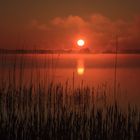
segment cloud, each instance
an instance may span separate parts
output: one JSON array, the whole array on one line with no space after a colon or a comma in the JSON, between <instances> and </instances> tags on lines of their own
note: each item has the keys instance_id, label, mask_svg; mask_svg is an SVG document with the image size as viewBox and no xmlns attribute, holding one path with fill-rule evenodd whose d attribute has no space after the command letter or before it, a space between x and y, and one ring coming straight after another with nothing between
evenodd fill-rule
<instances>
[{"instance_id":1,"label":"cloud","mask_svg":"<svg viewBox=\"0 0 140 140\"><path fill-rule=\"evenodd\" d=\"M42 49L51 48L61 48L70 49L74 47L75 47L76 40L80 38L84 38L86 41L86 45L91 48L97 50L113 50L115 45L115 37L117 33L119 37L119 48L122 49L140 49L140 16L135 17L130 21L126 21L122 19L118 19L114 20L110 19L110 18L100 14L93 14L87 18L83 18L79 16L76 16L70 15L66 17L56 17L45 23L41 22L38 20L31 20L23 34L28 42L33 45L34 44L39 48L44 48Z\"/></svg>"},{"instance_id":2,"label":"cloud","mask_svg":"<svg viewBox=\"0 0 140 140\"><path fill-rule=\"evenodd\" d=\"M89 23L85 21L85 20L78 16L71 16L73 15L66 17L68 18L63 18L57 17L55 18L51 21L52 25L65 28L72 28L70 27L77 28L83 28L87 26L88 24Z\"/></svg>"},{"instance_id":3,"label":"cloud","mask_svg":"<svg viewBox=\"0 0 140 140\"><path fill-rule=\"evenodd\" d=\"M67 40L67 41L64 42L69 42L68 40L73 40L80 36L87 39L88 44L91 48L100 49L114 49L115 43L115 36L118 35L119 37L119 41L120 49L140 49L140 42L139 38L140 34L140 17L138 16L134 18L130 21L127 21L120 19L113 20L105 16L98 14L94 14L91 16L87 19L83 19L82 17L76 16L69 16L65 18L57 17L51 20L50 23L50 29L52 28L54 32L54 34L56 30L56 35L58 31L58 33L61 37L61 42L58 42L58 44L63 42L63 40ZM71 47L72 45L73 41L72 43L71 41ZM57 39L57 35L55 36ZM67 43L66 46L67 48Z\"/></svg>"},{"instance_id":4,"label":"cloud","mask_svg":"<svg viewBox=\"0 0 140 140\"><path fill-rule=\"evenodd\" d=\"M29 24L28 28L30 28L44 31L50 30L49 29L46 24L40 23L36 20L31 20L31 22Z\"/></svg>"}]
</instances>

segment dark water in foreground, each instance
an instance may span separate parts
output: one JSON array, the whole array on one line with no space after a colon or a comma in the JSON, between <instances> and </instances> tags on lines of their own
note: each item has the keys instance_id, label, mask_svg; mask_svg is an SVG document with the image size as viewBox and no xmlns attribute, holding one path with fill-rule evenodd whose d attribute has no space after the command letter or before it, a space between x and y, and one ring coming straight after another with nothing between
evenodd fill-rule
<instances>
[{"instance_id":1,"label":"dark water in foreground","mask_svg":"<svg viewBox=\"0 0 140 140\"><path fill-rule=\"evenodd\" d=\"M70 84L74 83L75 87L79 86L82 83L91 87L93 86L97 88L102 84L106 84L110 93L113 93L114 85L114 73L115 59L115 55L111 54L73 54L59 54L45 55L40 54L36 55L0 55L0 75L1 81L6 81L6 83L12 80L15 75L15 80L17 85L22 79L22 83L27 85L31 83L34 84L43 83L44 85L52 81L57 83L58 82L65 83L67 80ZM140 55L130 54L132 55L122 54L118 54L117 73L117 89L119 92L120 99L122 95L124 99L139 105L140 97Z\"/></svg>"}]
</instances>

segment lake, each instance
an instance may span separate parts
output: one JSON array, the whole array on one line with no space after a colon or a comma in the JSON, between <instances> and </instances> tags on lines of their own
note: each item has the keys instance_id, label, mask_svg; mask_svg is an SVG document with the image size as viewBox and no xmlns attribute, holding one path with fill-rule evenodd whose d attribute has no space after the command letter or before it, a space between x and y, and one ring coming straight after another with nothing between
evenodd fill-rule
<instances>
[{"instance_id":1,"label":"lake","mask_svg":"<svg viewBox=\"0 0 140 140\"><path fill-rule=\"evenodd\" d=\"M50 82L54 82L58 83L60 82L64 84L67 82L71 85L73 84L76 87L80 87L78 86L85 85L91 87L99 88L101 86L105 85L110 93L113 93L114 86L115 72L115 54L28 54L4 55L0 54L0 74L1 82L6 83L14 81L17 86L21 82L26 86L32 83L32 84L37 85L35 84L41 83L45 85ZM120 98L123 96L123 98L135 104L139 105L140 95L140 55L136 54L118 54L117 67L117 74L116 83Z\"/></svg>"}]
</instances>

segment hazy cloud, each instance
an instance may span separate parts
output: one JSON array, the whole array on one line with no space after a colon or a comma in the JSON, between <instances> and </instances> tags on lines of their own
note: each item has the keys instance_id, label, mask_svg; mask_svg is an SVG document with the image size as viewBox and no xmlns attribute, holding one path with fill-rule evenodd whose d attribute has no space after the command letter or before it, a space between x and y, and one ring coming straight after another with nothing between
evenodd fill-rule
<instances>
[{"instance_id":1,"label":"hazy cloud","mask_svg":"<svg viewBox=\"0 0 140 140\"><path fill-rule=\"evenodd\" d=\"M56 17L46 23L43 23L38 20L31 20L27 26L26 24L26 29L23 34L23 38L25 37L30 47L34 45L38 48L63 48L70 49L75 47L76 40L80 38L84 38L86 41L86 46L96 50L103 50L110 49L110 50L114 49L115 37L117 33L119 37L119 45L120 49L140 49L140 16L135 17L130 21L126 21L122 19L119 19L113 20L107 17L100 14L94 14L85 19L79 16L75 16L71 15L66 17Z\"/></svg>"},{"instance_id":2,"label":"hazy cloud","mask_svg":"<svg viewBox=\"0 0 140 140\"><path fill-rule=\"evenodd\" d=\"M61 45L66 48L74 45L74 41L79 38L82 37L87 41L87 45L92 48L99 49L113 49L114 44L115 40L115 36L118 35L119 37L120 49L132 49L139 48L140 50L140 42L139 38L140 34L140 16L136 17L130 21L126 21L121 19L113 20L109 18L99 14L93 14L93 15L88 18L89 19L84 19L78 16L74 16L70 15L70 16L64 18L60 17L55 17L57 18L52 19L48 25L49 31L52 36L50 37L54 39L54 41L58 46Z\"/></svg>"}]
</instances>

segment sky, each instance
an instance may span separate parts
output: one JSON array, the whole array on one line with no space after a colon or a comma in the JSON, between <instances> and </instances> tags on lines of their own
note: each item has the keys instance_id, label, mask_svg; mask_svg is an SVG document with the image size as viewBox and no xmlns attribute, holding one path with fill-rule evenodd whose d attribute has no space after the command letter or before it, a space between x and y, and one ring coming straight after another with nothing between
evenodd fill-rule
<instances>
[{"instance_id":1,"label":"sky","mask_svg":"<svg viewBox=\"0 0 140 140\"><path fill-rule=\"evenodd\" d=\"M118 36L120 49L136 49L134 50L140 49L140 0L1 0L0 3L0 48L13 49L51 49L72 49L76 47L76 43L77 39L82 38L86 41L86 46L92 49L99 50L113 50L115 45L115 38L117 34Z\"/></svg>"}]
</instances>

